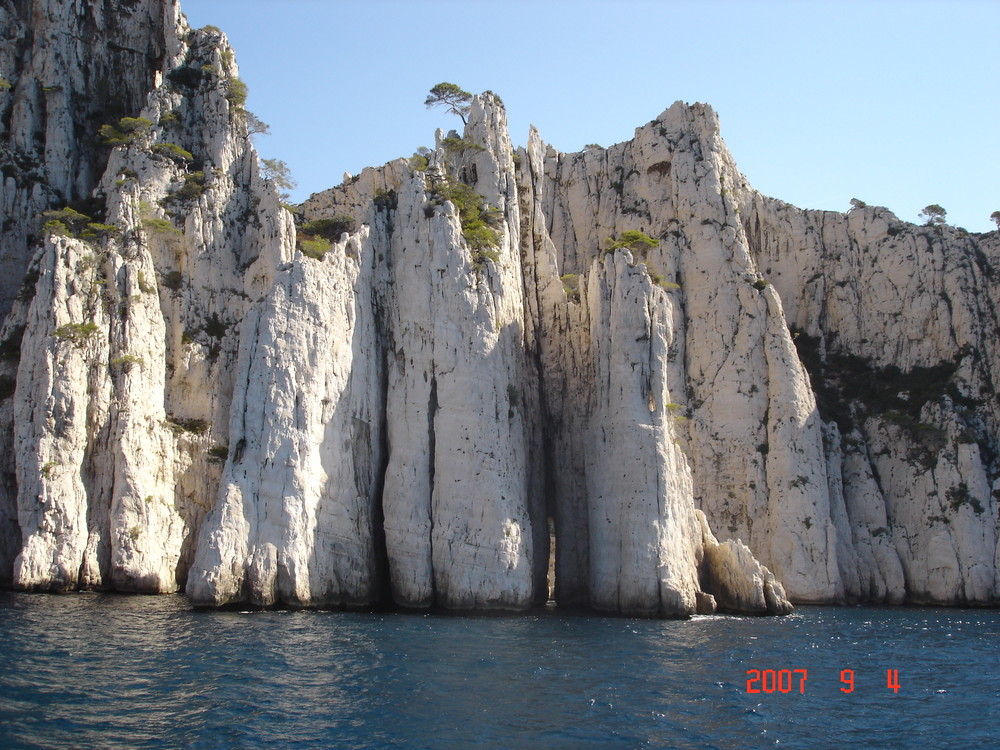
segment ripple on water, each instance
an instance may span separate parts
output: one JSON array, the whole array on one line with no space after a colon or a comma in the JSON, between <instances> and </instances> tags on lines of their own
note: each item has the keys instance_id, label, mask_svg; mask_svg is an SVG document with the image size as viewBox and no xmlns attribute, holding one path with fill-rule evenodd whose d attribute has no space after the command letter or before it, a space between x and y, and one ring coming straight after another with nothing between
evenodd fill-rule
<instances>
[{"instance_id":1,"label":"ripple on water","mask_svg":"<svg viewBox=\"0 0 1000 750\"><path fill-rule=\"evenodd\" d=\"M995 611L803 607L787 618L698 617L686 622L540 615L489 618L318 612L194 612L182 597L40 596L0 593L0 638L5 650L0 667L0 747L208 748L255 747L422 748L728 748L766 746L806 748L925 745L943 748L996 745L1000 703L1000 613ZM747 694L746 669L808 669L805 693ZM902 687L897 695L886 687L886 669L898 669ZM847 668L855 673L855 690L845 695L839 674Z\"/></svg>"}]
</instances>

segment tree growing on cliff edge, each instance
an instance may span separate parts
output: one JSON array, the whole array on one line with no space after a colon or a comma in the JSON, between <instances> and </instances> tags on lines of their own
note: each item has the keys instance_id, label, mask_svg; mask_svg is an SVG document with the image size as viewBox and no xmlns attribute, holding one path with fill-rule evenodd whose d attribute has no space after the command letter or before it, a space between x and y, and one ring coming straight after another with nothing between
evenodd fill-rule
<instances>
[{"instance_id":1,"label":"tree growing on cliff edge","mask_svg":"<svg viewBox=\"0 0 1000 750\"><path fill-rule=\"evenodd\" d=\"M261 159L260 161L262 176L276 185L281 192L279 194L282 201L287 202L291 199L288 192L297 186L297 182L292 178L290 169L284 161L277 159Z\"/></svg>"},{"instance_id":2,"label":"tree growing on cliff edge","mask_svg":"<svg viewBox=\"0 0 1000 750\"><path fill-rule=\"evenodd\" d=\"M453 83L443 82L432 87L424 104L429 108L436 106L445 106L448 111L459 116L462 120L463 124L467 124L466 116L470 110L471 94Z\"/></svg>"},{"instance_id":3,"label":"tree growing on cliff edge","mask_svg":"<svg viewBox=\"0 0 1000 750\"><path fill-rule=\"evenodd\" d=\"M238 116L246 126L247 132L246 138L250 138L254 135L270 135L270 126L259 118L258 116L249 110L243 109Z\"/></svg>"},{"instance_id":4,"label":"tree growing on cliff edge","mask_svg":"<svg viewBox=\"0 0 1000 750\"><path fill-rule=\"evenodd\" d=\"M935 226L944 225L947 213L944 208L937 204L932 204L925 207L918 216L925 219L925 226Z\"/></svg>"},{"instance_id":5,"label":"tree growing on cliff edge","mask_svg":"<svg viewBox=\"0 0 1000 750\"><path fill-rule=\"evenodd\" d=\"M997 225L998 230L1000 230L1000 211L995 211L990 215L990 219Z\"/></svg>"}]
</instances>

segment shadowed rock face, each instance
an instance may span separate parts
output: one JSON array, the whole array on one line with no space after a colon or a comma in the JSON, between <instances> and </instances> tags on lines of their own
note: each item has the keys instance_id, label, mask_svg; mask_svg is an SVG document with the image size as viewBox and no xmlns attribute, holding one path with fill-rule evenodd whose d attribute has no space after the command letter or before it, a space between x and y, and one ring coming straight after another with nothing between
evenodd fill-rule
<instances>
[{"instance_id":1,"label":"shadowed rock face","mask_svg":"<svg viewBox=\"0 0 1000 750\"><path fill-rule=\"evenodd\" d=\"M35 214L53 208L87 203L107 163L108 150L96 147L99 126L139 112L176 42L173 27L178 10L175 2L160 0L81 3L70 0L31 1L17 0L0 6L0 70L11 88L0 91L0 165L2 171L3 219L0 229L0 318L8 313L22 282L38 238Z\"/></svg>"},{"instance_id":2,"label":"shadowed rock face","mask_svg":"<svg viewBox=\"0 0 1000 750\"><path fill-rule=\"evenodd\" d=\"M576 154L559 154L532 132L526 149L511 149L503 106L491 93L475 97L462 140L438 133L425 170L398 159L307 200L303 219L351 217L320 259L298 252L292 218L260 171L234 91L238 73L225 36L211 30L190 31L169 3L142 49L164 50L155 66L128 74L145 96L128 115L148 119L150 128L108 155L76 141L46 174L86 160L104 167L98 190L105 229L88 238L73 230L24 243L33 260L0 334L0 438L5 469L0 487L0 578L24 589L94 588L152 592L183 590L198 604L445 606L454 609L522 609L546 600L550 557L554 557L556 601L630 615L679 616L715 610L781 615L797 602L871 601L996 604L999 596L996 500L995 233L974 237L901 223L884 209L808 213L755 193L734 166L710 107L676 103L626 143ZM26 228L34 212L7 179L3 199ZM631 231L653 238L607 252L611 241ZM54 13L60 3L37 1L33 10Z\"/></svg>"}]
</instances>

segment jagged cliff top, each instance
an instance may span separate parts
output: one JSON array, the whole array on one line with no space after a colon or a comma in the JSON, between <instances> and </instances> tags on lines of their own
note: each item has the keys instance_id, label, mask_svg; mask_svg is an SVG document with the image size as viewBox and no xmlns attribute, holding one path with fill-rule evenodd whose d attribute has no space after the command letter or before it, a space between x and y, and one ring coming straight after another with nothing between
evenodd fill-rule
<instances>
[{"instance_id":1,"label":"jagged cliff top","mask_svg":"<svg viewBox=\"0 0 1000 750\"><path fill-rule=\"evenodd\" d=\"M521 609L554 598L614 613L680 617L702 611L785 612L789 602L869 601L993 604L1000 600L997 283L995 232L976 237L942 225L919 227L864 205L844 213L803 211L754 191L723 142L710 107L678 103L613 147L562 154L532 132L525 148L511 147L505 110L494 94L473 99L461 138L437 131L433 150L365 172L312 200L297 228L249 139L244 90L224 35L214 30L190 31L167 5L150 87L140 109L104 123L99 155L89 152L70 107L38 109L35 79L58 59L69 75L104 76L82 47L38 44L13 88L12 117L50 145L44 168L23 166L37 145L23 145L0 189L13 220L5 223L4 261L20 283L0 336L0 579L27 589L107 588L151 592L183 590L198 604L267 604ZM104 161L88 218L68 210L37 214L59 206L69 165ZM95 36L95 59L114 54L115 35ZM145 68L124 66L116 73L144 85ZM93 23L89 17L56 15L64 24ZM59 0L35 0L39 10L59 10Z\"/></svg>"},{"instance_id":2,"label":"jagged cliff top","mask_svg":"<svg viewBox=\"0 0 1000 750\"><path fill-rule=\"evenodd\" d=\"M852 197L890 206L898 216L914 222L925 204L940 203L950 210L952 223L976 232L993 228L988 214L995 209L987 175L996 161L991 124L997 104L991 97L989 19L998 12L964 6L933 24L886 9L864 17L825 12L822 3L784 14L765 4L749 18L696 4L680 7L630 4L623 20L630 30L623 48L607 41L589 14L568 14L558 6L534 9L530 21L515 14L501 19L484 7L465 7L460 24L467 32L488 28L504 44L497 61L466 55L457 66L444 51L425 79L399 72L429 16L419 5L385 18L375 7L351 9L354 30L377 28L387 53L363 65L322 99L315 95L327 85L310 74L328 69L323 57L329 31L345 22L332 9L291 6L265 21L243 8L233 17L204 1L184 4L194 26L213 23L236 38L253 90L251 107L278 127L264 144L265 154L288 160L307 193L334 184L345 170L353 173L430 144L433 129L457 120L421 107L426 90L439 79L453 80L473 92L491 87L507 101L513 141L525 146L530 122L536 122L544 139L569 153L593 141L606 145L627 138L635 125L647 121L674 99L711 102L723 117L723 134L753 184L766 193L802 206L844 210ZM340 34L337 47L344 59L367 59L369 38L361 32ZM288 100L307 102L315 118L303 118L293 133L283 123ZM281 92L270 106L261 76L264 69L281 77ZM560 59L561 65L539 79L539 60ZM296 156L300 145L324 144L303 159ZM747 85L746 66L762 72L755 85ZM840 37L871 42L845 47L831 42ZM953 132L960 121L962 137L945 142L941 134ZM714 41L707 52L704 29L711 29ZM774 44L756 45L757 38L778 39ZM766 29L759 37L749 33L759 24ZM816 37L816 28L827 28L830 34ZM900 185L913 192L899 197Z\"/></svg>"}]
</instances>

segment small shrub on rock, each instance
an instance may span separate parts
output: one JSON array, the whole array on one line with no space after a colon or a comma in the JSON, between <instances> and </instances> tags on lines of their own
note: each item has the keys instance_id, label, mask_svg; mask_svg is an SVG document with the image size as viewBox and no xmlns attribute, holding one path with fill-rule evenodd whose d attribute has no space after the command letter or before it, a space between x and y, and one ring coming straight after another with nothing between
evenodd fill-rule
<instances>
[{"instance_id":1,"label":"small shrub on rock","mask_svg":"<svg viewBox=\"0 0 1000 750\"><path fill-rule=\"evenodd\" d=\"M183 183L178 189L170 193L159 202L165 207L173 204L177 204L195 200L201 196L206 190L206 176L203 170L183 175Z\"/></svg>"},{"instance_id":2,"label":"small shrub on rock","mask_svg":"<svg viewBox=\"0 0 1000 750\"><path fill-rule=\"evenodd\" d=\"M85 230L88 224L92 221L91 217L67 206L62 209L47 211L41 214L43 231L60 236L73 237L79 237L80 233Z\"/></svg>"},{"instance_id":3,"label":"small shrub on rock","mask_svg":"<svg viewBox=\"0 0 1000 750\"><path fill-rule=\"evenodd\" d=\"M355 232L356 222L352 216L345 214L339 214L332 218L318 219L304 223L301 227L301 234L324 238L331 241L338 241L343 234Z\"/></svg>"},{"instance_id":4,"label":"small shrub on rock","mask_svg":"<svg viewBox=\"0 0 1000 750\"><path fill-rule=\"evenodd\" d=\"M76 323L66 324L57 328L53 333L54 337L62 341L66 341L77 347L81 346L92 336L97 333L98 329L97 325L92 322Z\"/></svg>"},{"instance_id":5,"label":"small shrub on rock","mask_svg":"<svg viewBox=\"0 0 1000 750\"><path fill-rule=\"evenodd\" d=\"M180 290L183 285L183 274L179 271L171 271L164 275L163 282L163 286L175 292Z\"/></svg>"},{"instance_id":6,"label":"small shrub on rock","mask_svg":"<svg viewBox=\"0 0 1000 750\"><path fill-rule=\"evenodd\" d=\"M243 108L246 102L248 95L248 87L240 78L231 78L226 81L226 97L232 107L239 109Z\"/></svg>"},{"instance_id":7,"label":"small shrub on rock","mask_svg":"<svg viewBox=\"0 0 1000 750\"><path fill-rule=\"evenodd\" d=\"M433 215L434 207L449 201L455 206L459 213L463 236L473 252L473 261L477 268L481 267L487 259L496 261L500 258L493 248L499 247L500 235L496 229L502 222L502 215L500 211L487 205L483 196L475 192L471 187L448 175L443 179L432 181L430 188L431 199L428 205L429 215Z\"/></svg>"},{"instance_id":8,"label":"small shrub on rock","mask_svg":"<svg viewBox=\"0 0 1000 750\"><path fill-rule=\"evenodd\" d=\"M166 142L153 145L151 150L154 154L165 157L179 164L185 164L192 161L194 157L192 153L173 143Z\"/></svg>"},{"instance_id":9,"label":"small shrub on rock","mask_svg":"<svg viewBox=\"0 0 1000 750\"><path fill-rule=\"evenodd\" d=\"M332 249L332 242L322 237L316 237L308 239L299 239L297 244L301 252L308 257L318 260L322 260L326 253Z\"/></svg>"},{"instance_id":10,"label":"small shrub on rock","mask_svg":"<svg viewBox=\"0 0 1000 750\"><path fill-rule=\"evenodd\" d=\"M628 249L634 251L644 251L657 246L658 241L650 237L643 232L636 230L627 230L620 235L617 239L607 241L606 253L612 253L620 249Z\"/></svg>"},{"instance_id":11,"label":"small shrub on rock","mask_svg":"<svg viewBox=\"0 0 1000 750\"><path fill-rule=\"evenodd\" d=\"M104 144L112 146L125 145L133 143L143 136L147 134L152 126L152 121L141 117L136 118L124 117L119 120L117 127L107 124L100 126L99 133Z\"/></svg>"}]
</instances>

